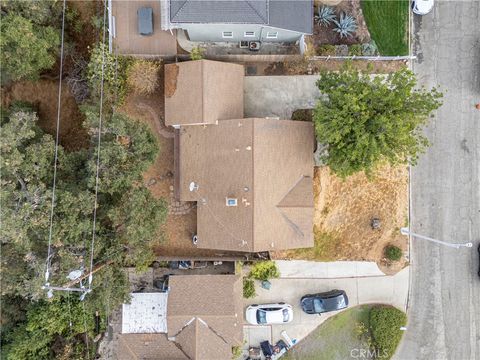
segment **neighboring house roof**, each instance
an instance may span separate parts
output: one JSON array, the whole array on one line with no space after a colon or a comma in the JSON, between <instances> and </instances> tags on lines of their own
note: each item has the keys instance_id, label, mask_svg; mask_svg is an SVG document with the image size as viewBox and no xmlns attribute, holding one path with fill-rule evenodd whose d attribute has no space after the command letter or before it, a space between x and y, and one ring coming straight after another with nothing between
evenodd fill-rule
<instances>
[{"instance_id":1,"label":"neighboring house roof","mask_svg":"<svg viewBox=\"0 0 480 360\"><path fill-rule=\"evenodd\" d=\"M178 193L181 201L198 201L197 215L198 247L223 250L253 252L309 247L313 246L313 161L314 131L312 122L305 122L259 118L249 119L224 120L215 125L182 127L179 132L178 157ZM237 198L237 206L226 206L226 198ZM199 188L190 192L190 185L193 181Z\"/></svg>"},{"instance_id":2,"label":"neighboring house roof","mask_svg":"<svg viewBox=\"0 0 480 360\"><path fill-rule=\"evenodd\" d=\"M118 339L118 347L115 349L116 355L115 359L120 360L192 360L175 342L168 340L166 334L121 334Z\"/></svg>"},{"instance_id":3,"label":"neighboring house roof","mask_svg":"<svg viewBox=\"0 0 480 360\"><path fill-rule=\"evenodd\" d=\"M230 359L232 355L232 346L241 344L243 339L242 281L240 276L232 275L172 275L169 279L169 285L167 314L168 334L120 334L117 355L118 360L135 360L139 359L152 360L223 360ZM151 305L143 301L142 305L146 306L145 310L155 312ZM138 298L133 298L131 302L138 302ZM152 295L160 293L149 293Z\"/></svg>"},{"instance_id":4,"label":"neighboring house roof","mask_svg":"<svg viewBox=\"0 0 480 360\"><path fill-rule=\"evenodd\" d=\"M270 0L269 5L269 14L270 20L269 25L275 27L300 32L306 34L312 34L313 30L314 8L312 0L277 0L279 1Z\"/></svg>"},{"instance_id":5,"label":"neighboring house roof","mask_svg":"<svg viewBox=\"0 0 480 360\"><path fill-rule=\"evenodd\" d=\"M167 315L168 335L191 359L206 360L221 360L231 358L231 346L241 344L243 336L242 327L243 322L242 309L242 282L240 277L235 275L176 275L170 277L169 282L170 288Z\"/></svg>"},{"instance_id":6,"label":"neighboring house roof","mask_svg":"<svg viewBox=\"0 0 480 360\"><path fill-rule=\"evenodd\" d=\"M199 60L165 65L165 125L215 124L219 120L237 118L242 118L244 113L243 93L244 69L241 65L205 60Z\"/></svg>"},{"instance_id":7,"label":"neighboring house roof","mask_svg":"<svg viewBox=\"0 0 480 360\"><path fill-rule=\"evenodd\" d=\"M239 23L268 24L268 0L170 0L170 21L182 23Z\"/></svg>"},{"instance_id":8,"label":"neighboring house roof","mask_svg":"<svg viewBox=\"0 0 480 360\"><path fill-rule=\"evenodd\" d=\"M201 23L205 24L220 23L254 24L261 24L304 33L311 34L313 27L313 4L312 0L170 0L170 23Z\"/></svg>"}]
</instances>

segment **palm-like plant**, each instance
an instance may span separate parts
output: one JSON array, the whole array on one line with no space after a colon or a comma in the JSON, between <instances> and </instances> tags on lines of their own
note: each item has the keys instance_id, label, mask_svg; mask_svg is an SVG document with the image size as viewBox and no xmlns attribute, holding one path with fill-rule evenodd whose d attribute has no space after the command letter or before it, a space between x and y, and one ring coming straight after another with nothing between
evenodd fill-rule
<instances>
[{"instance_id":1,"label":"palm-like plant","mask_svg":"<svg viewBox=\"0 0 480 360\"><path fill-rule=\"evenodd\" d=\"M332 30L338 32L341 38L352 36L352 34L356 31L357 27L356 21L355 20L351 15L347 15L343 12L342 12L338 21L337 20L333 20L336 26L337 27Z\"/></svg>"},{"instance_id":2,"label":"palm-like plant","mask_svg":"<svg viewBox=\"0 0 480 360\"><path fill-rule=\"evenodd\" d=\"M319 25L324 26L328 26L333 21L335 21L336 17L336 16L332 7L326 6L322 6L322 7L318 9L317 15L315 16L315 20Z\"/></svg>"}]
</instances>

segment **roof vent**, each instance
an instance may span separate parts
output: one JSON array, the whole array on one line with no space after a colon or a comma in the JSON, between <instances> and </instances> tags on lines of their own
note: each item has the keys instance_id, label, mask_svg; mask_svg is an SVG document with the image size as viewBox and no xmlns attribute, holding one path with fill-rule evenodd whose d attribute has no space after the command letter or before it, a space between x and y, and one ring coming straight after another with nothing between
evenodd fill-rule
<instances>
[{"instance_id":1,"label":"roof vent","mask_svg":"<svg viewBox=\"0 0 480 360\"><path fill-rule=\"evenodd\" d=\"M190 192L198 191L199 186L198 185L198 184L192 181L189 185L189 188Z\"/></svg>"},{"instance_id":2,"label":"roof vent","mask_svg":"<svg viewBox=\"0 0 480 360\"><path fill-rule=\"evenodd\" d=\"M226 198L226 206L231 207L237 206L238 204L237 198Z\"/></svg>"}]
</instances>

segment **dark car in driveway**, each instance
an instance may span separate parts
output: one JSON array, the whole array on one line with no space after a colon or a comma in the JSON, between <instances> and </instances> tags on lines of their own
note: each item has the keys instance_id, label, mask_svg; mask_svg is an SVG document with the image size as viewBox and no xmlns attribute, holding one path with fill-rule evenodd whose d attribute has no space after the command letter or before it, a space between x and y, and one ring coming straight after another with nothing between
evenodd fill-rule
<instances>
[{"instance_id":1,"label":"dark car in driveway","mask_svg":"<svg viewBox=\"0 0 480 360\"><path fill-rule=\"evenodd\" d=\"M308 314L319 314L334 311L340 310L348 307L348 298L344 290L332 290L327 292L306 295L301 298L301 306L304 312Z\"/></svg>"}]
</instances>

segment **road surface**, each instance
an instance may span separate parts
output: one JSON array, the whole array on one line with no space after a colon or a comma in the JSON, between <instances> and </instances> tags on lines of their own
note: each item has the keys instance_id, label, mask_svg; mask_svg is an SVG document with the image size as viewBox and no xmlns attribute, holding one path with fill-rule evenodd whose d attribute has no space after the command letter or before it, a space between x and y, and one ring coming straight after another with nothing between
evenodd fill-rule
<instances>
[{"instance_id":1,"label":"road surface","mask_svg":"<svg viewBox=\"0 0 480 360\"><path fill-rule=\"evenodd\" d=\"M480 0L460 1L437 0L433 12L425 17L414 16L414 51L419 59L413 64L420 83L428 87L439 86L444 93L444 104L436 114L426 132L433 145L421 159L412 172L412 230L417 233L452 242L474 242L474 249L463 248L458 250L416 239L412 240L412 267L411 290L408 329L395 357L402 360L425 359L439 360L444 359L459 360L480 359L480 279L477 274L479 264L477 249L480 239L480 188L479 184L480 150L480 111L474 108L474 103L480 103Z\"/></svg>"}]
</instances>

